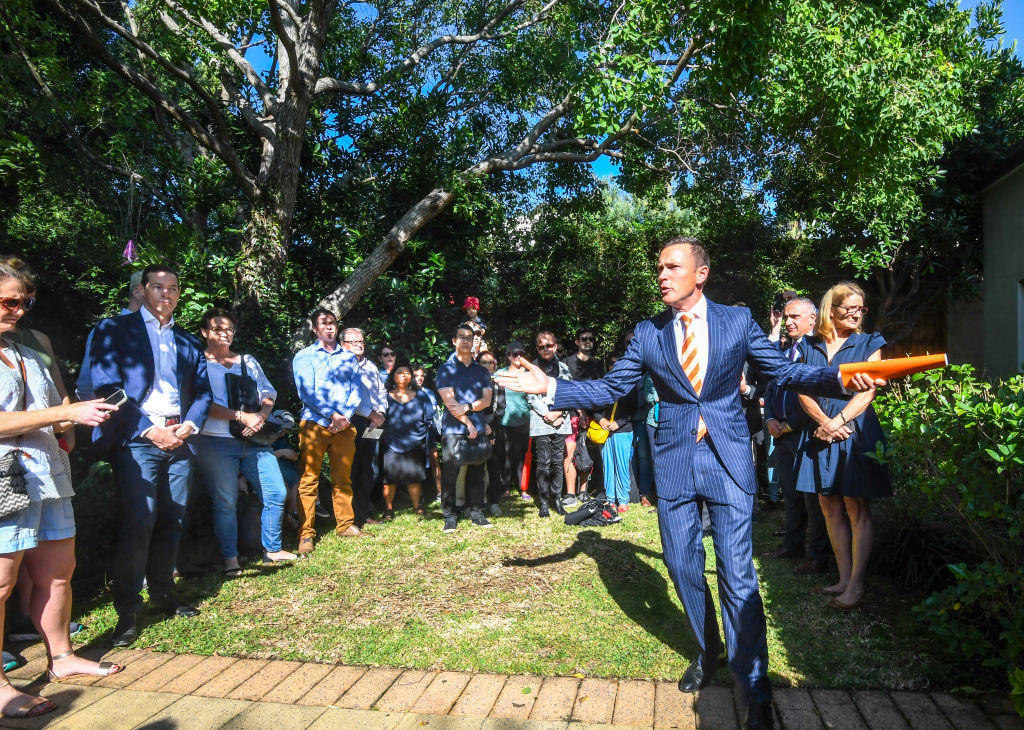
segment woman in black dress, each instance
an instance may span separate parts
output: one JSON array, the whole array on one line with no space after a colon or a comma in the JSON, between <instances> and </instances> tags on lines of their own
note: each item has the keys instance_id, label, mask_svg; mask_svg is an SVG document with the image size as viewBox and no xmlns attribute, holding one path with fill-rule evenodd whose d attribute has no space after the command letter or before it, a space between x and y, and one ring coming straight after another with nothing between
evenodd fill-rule
<instances>
[{"instance_id":1,"label":"woman in black dress","mask_svg":"<svg viewBox=\"0 0 1024 730\"><path fill-rule=\"evenodd\" d=\"M394 519L393 502L398 487L403 486L407 487L414 511L422 515L424 511L420 507L421 486L426 458L425 446L428 430L435 409L425 392L420 390L413 377L412 368L407 362L400 362L392 369L386 384L388 395L387 413L382 439L384 445L382 471L383 495L386 506L383 517L386 522Z\"/></svg>"}]
</instances>

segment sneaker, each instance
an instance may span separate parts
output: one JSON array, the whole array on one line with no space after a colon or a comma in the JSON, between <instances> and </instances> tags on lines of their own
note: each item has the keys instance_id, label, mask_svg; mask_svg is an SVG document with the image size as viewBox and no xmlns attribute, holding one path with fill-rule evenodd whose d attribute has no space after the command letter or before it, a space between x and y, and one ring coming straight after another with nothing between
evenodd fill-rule
<instances>
[{"instance_id":1,"label":"sneaker","mask_svg":"<svg viewBox=\"0 0 1024 730\"><path fill-rule=\"evenodd\" d=\"M314 549L314 543L312 538L301 538L296 552L300 555L308 555L312 553Z\"/></svg>"},{"instance_id":2,"label":"sneaker","mask_svg":"<svg viewBox=\"0 0 1024 730\"><path fill-rule=\"evenodd\" d=\"M10 671L18 667L21 663L17 656L5 650L2 653L3 671L6 672Z\"/></svg>"},{"instance_id":3,"label":"sneaker","mask_svg":"<svg viewBox=\"0 0 1024 730\"><path fill-rule=\"evenodd\" d=\"M550 513L548 508L545 506L540 508L538 512L538 518L550 518Z\"/></svg>"},{"instance_id":4,"label":"sneaker","mask_svg":"<svg viewBox=\"0 0 1024 730\"><path fill-rule=\"evenodd\" d=\"M323 518L329 518L334 515L325 508L317 501L315 508L315 513L316 517Z\"/></svg>"},{"instance_id":5,"label":"sneaker","mask_svg":"<svg viewBox=\"0 0 1024 730\"><path fill-rule=\"evenodd\" d=\"M492 517L499 517L503 514L499 504L495 503L489 504L488 511Z\"/></svg>"},{"instance_id":6,"label":"sneaker","mask_svg":"<svg viewBox=\"0 0 1024 730\"><path fill-rule=\"evenodd\" d=\"M572 494L568 494L562 501L562 505L567 507L570 506L575 506L577 503L577 499L576 495Z\"/></svg>"},{"instance_id":7,"label":"sneaker","mask_svg":"<svg viewBox=\"0 0 1024 730\"><path fill-rule=\"evenodd\" d=\"M578 497L578 501L581 503L587 502L590 498L587 491L584 490L579 493Z\"/></svg>"},{"instance_id":8,"label":"sneaker","mask_svg":"<svg viewBox=\"0 0 1024 730\"><path fill-rule=\"evenodd\" d=\"M486 518L482 512L478 510L474 510L470 516L470 521L476 526L482 528L493 528L493 524Z\"/></svg>"},{"instance_id":9,"label":"sneaker","mask_svg":"<svg viewBox=\"0 0 1024 730\"><path fill-rule=\"evenodd\" d=\"M455 515L445 516L444 520L443 533L452 533L456 531L457 527L457 518Z\"/></svg>"}]
</instances>

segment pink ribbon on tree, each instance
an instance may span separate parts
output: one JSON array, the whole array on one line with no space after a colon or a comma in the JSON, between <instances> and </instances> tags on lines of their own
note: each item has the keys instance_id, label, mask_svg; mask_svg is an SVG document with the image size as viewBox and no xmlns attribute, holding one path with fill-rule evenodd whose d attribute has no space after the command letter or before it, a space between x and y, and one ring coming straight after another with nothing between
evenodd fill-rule
<instances>
[{"instance_id":1,"label":"pink ribbon on tree","mask_svg":"<svg viewBox=\"0 0 1024 730\"><path fill-rule=\"evenodd\" d=\"M123 257L127 263L134 263L137 258L137 254L133 240L129 239L123 251Z\"/></svg>"}]
</instances>

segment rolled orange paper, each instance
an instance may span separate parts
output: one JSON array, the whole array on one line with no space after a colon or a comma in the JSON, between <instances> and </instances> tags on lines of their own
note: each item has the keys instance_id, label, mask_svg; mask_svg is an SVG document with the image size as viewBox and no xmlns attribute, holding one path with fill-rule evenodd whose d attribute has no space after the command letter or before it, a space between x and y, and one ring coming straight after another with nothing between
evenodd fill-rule
<instances>
[{"instance_id":1,"label":"rolled orange paper","mask_svg":"<svg viewBox=\"0 0 1024 730\"><path fill-rule=\"evenodd\" d=\"M856 373L865 373L877 379L890 379L949 365L946 353L931 355L897 358L884 360L839 364L843 385L848 387Z\"/></svg>"}]
</instances>

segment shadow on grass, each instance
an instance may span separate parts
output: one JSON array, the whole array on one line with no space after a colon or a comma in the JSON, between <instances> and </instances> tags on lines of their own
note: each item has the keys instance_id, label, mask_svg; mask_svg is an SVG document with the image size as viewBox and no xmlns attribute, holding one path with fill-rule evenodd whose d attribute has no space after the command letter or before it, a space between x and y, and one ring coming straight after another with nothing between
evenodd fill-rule
<instances>
[{"instance_id":1,"label":"shadow on grass","mask_svg":"<svg viewBox=\"0 0 1024 730\"><path fill-rule=\"evenodd\" d=\"M696 657L698 650L683 612L671 599L673 589L665 579L642 558L664 559L661 553L624 540L606 538L596 530L584 530L578 533L575 543L562 552L536 558L507 558L502 564L511 567L538 567L571 560L582 554L593 559L601 579L609 594L627 616L676 653L688 657Z\"/></svg>"}]
</instances>

